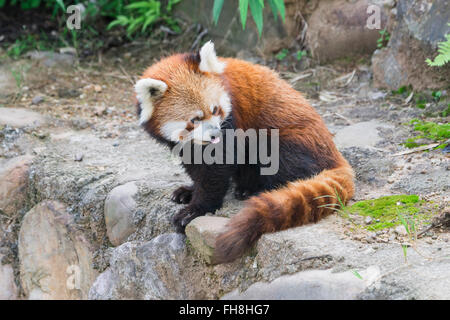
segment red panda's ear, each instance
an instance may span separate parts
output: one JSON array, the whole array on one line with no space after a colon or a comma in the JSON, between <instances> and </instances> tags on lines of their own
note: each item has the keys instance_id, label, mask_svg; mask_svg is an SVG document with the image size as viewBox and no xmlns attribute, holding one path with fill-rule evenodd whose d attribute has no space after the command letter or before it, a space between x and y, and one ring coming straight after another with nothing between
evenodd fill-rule
<instances>
[{"instance_id":1,"label":"red panda's ear","mask_svg":"<svg viewBox=\"0 0 450 320\"><path fill-rule=\"evenodd\" d=\"M149 78L139 79L135 85L135 90L137 99L141 106L140 120L140 124L142 124L150 119L152 115L153 111L153 101L164 94L167 89L167 85L165 82L158 80Z\"/></svg>"},{"instance_id":2,"label":"red panda's ear","mask_svg":"<svg viewBox=\"0 0 450 320\"><path fill-rule=\"evenodd\" d=\"M214 47L214 44L209 40L208 42L204 44L199 53L200 57L200 62L199 67L200 71L204 72L208 72L220 74L224 71L225 67L225 63L220 61L217 57Z\"/></svg>"}]
</instances>

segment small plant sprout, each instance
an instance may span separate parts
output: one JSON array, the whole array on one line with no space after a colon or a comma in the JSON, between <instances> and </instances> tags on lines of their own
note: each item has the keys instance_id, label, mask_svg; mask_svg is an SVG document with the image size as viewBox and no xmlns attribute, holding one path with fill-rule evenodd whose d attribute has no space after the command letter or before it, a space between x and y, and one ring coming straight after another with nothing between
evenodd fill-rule
<instances>
[{"instance_id":1,"label":"small plant sprout","mask_svg":"<svg viewBox=\"0 0 450 320\"><path fill-rule=\"evenodd\" d=\"M281 61L285 59L287 56L289 52L287 48L283 49L275 56L277 60Z\"/></svg>"},{"instance_id":2,"label":"small plant sprout","mask_svg":"<svg viewBox=\"0 0 450 320\"><path fill-rule=\"evenodd\" d=\"M331 203L318 206L318 208L324 208L333 210L344 216L348 216L345 205L339 195L335 188L334 187L335 195L326 195L315 197L314 200L320 199L323 198L332 198L337 200L337 203Z\"/></svg>"},{"instance_id":3,"label":"small plant sprout","mask_svg":"<svg viewBox=\"0 0 450 320\"><path fill-rule=\"evenodd\" d=\"M353 270L352 271L352 272L358 279L363 280L362 276L357 272L359 271Z\"/></svg>"},{"instance_id":4,"label":"small plant sprout","mask_svg":"<svg viewBox=\"0 0 450 320\"><path fill-rule=\"evenodd\" d=\"M297 54L296 57L297 61L301 61L302 58L307 55L307 52L304 50L300 50L296 52L298 53Z\"/></svg>"},{"instance_id":5,"label":"small plant sprout","mask_svg":"<svg viewBox=\"0 0 450 320\"><path fill-rule=\"evenodd\" d=\"M407 262L407 250L408 246L406 244L402 244L402 248L404 256L405 262L406 264Z\"/></svg>"},{"instance_id":6,"label":"small plant sprout","mask_svg":"<svg viewBox=\"0 0 450 320\"><path fill-rule=\"evenodd\" d=\"M390 35L386 29L384 29L379 31L380 37L377 41L377 48L380 49L384 47L386 45L390 38Z\"/></svg>"},{"instance_id":7,"label":"small plant sprout","mask_svg":"<svg viewBox=\"0 0 450 320\"><path fill-rule=\"evenodd\" d=\"M408 245L410 245L416 253L428 260L432 260L429 258L424 256L417 248L417 234L416 223L414 217L412 218L403 215L398 212L398 218L403 226L405 227L408 237L409 242L408 244L404 243L402 243L402 248L405 259L405 263L407 263L407 251Z\"/></svg>"}]
</instances>

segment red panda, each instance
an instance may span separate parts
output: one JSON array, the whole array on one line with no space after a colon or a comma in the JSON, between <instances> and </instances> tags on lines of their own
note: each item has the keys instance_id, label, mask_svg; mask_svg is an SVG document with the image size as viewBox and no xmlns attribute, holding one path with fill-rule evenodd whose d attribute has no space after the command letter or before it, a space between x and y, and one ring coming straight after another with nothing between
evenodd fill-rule
<instances>
[{"instance_id":1,"label":"red panda","mask_svg":"<svg viewBox=\"0 0 450 320\"><path fill-rule=\"evenodd\" d=\"M150 135L158 141L173 148L180 142L204 147L216 142L224 129L278 129L279 170L274 175L261 175L259 170L263 165L259 162L255 164L225 164L217 163L183 164L194 185L180 187L174 191L172 199L176 202L186 204L172 219L178 232L183 232L186 225L196 217L215 211L222 206L224 197L232 182L235 186L235 196L240 199L249 198L241 211L231 218L224 233L217 238L214 262L219 263L230 262L242 255L264 234L314 222L333 212L333 206L337 206L340 200L345 204L354 194L353 170L334 145L331 135L320 116L301 95L269 68L237 59L217 57L213 43L207 42L198 53L177 54L163 59L148 68L136 84L135 89L140 123Z\"/></svg>"}]
</instances>

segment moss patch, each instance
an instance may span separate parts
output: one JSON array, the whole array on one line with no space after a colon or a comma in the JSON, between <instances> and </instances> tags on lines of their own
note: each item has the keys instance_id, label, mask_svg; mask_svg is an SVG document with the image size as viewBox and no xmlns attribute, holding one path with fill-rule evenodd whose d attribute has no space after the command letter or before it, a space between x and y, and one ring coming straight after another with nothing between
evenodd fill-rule
<instances>
[{"instance_id":1,"label":"moss patch","mask_svg":"<svg viewBox=\"0 0 450 320\"><path fill-rule=\"evenodd\" d=\"M397 195L391 196L382 197L377 199L360 201L345 209L348 214L357 214L363 216L370 216L374 221L373 223L365 227L367 230L374 231L393 227L401 223L398 218L399 213L405 216L410 216L417 220L423 220L429 218L429 213L422 213L420 208L424 201L420 200L417 195Z\"/></svg>"},{"instance_id":2,"label":"moss patch","mask_svg":"<svg viewBox=\"0 0 450 320\"><path fill-rule=\"evenodd\" d=\"M450 137L450 124L446 123L442 124L438 124L433 122L427 122L416 119L413 119L409 124L414 126L414 130L421 133L414 138L410 138L403 144L409 148L413 148L419 146L415 141L421 138L425 138L430 139L436 142L443 143L437 148L444 148L446 145L445 141Z\"/></svg>"}]
</instances>

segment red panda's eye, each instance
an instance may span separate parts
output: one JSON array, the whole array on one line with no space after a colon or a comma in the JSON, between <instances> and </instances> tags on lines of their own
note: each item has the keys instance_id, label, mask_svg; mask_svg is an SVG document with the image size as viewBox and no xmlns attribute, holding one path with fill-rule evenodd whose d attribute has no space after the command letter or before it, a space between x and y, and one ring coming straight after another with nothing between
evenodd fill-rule
<instances>
[{"instance_id":1,"label":"red panda's eye","mask_svg":"<svg viewBox=\"0 0 450 320\"><path fill-rule=\"evenodd\" d=\"M217 115L218 111L218 107L216 106L215 106L212 113L214 114L212 115Z\"/></svg>"},{"instance_id":2,"label":"red panda's eye","mask_svg":"<svg viewBox=\"0 0 450 320\"><path fill-rule=\"evenodd\" d=\"M200 117L197 116L197 117L192 118L190 121L191 123L195 123L197 121L201 121Z\"/></svg>"}]
</instances>

